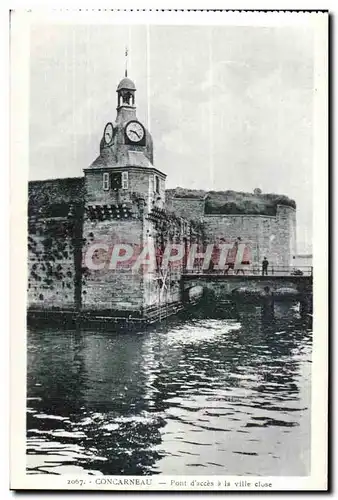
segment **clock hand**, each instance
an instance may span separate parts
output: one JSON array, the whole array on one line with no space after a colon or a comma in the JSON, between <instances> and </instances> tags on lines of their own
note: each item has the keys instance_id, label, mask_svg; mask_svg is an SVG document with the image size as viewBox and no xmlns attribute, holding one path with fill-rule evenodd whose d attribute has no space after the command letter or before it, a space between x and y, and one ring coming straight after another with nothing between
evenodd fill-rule
<instances>
[{"instance_id":1,"label":"clock hand","mask_svg":"<svg viewBox=\"0 0 338 500\"><path fill-rule=\"evenodd\" d=\"M138 138L140 138L139 134L135 131L134 132Z\"/></svg>"}]
</instances>

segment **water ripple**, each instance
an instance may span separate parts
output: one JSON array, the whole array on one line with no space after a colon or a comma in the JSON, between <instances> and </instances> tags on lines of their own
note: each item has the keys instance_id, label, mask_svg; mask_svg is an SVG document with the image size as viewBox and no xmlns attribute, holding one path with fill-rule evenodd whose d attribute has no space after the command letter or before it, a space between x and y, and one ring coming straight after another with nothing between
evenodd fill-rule
<instances>
[{"instance_id":1,"label":"water ripple","mask_svg":"<svg viewBox=\"0 0 338 500\"><path fill-rule=\"evenodd\" d=\"M211 319L174 320L154 330L142 334L44 330L31 330L28 337L27 468L30 474L160 474L212 474L303 475L309 472L310 425L311 331L297 317L266 323L257 315L248 311L239 320Z\"/></svg>"}]
</instances>

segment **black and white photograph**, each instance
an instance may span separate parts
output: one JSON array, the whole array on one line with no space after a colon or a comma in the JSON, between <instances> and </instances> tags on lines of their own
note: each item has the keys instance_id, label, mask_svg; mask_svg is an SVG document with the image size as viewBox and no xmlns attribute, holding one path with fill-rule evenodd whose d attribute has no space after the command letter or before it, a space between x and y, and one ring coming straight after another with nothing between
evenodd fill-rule
<instances>
[{"instance_id":1,"label":"black and white photograph","mask_svg":"<svg viewBox=\"0 0 338 500\"><path fill-rule=\"evenodd\" d=\"M12 138L12 150L25 144L27 169L12 165L23 192L20 211L24 300L22 328L16 328L15 343L23 354L22 426L21 469L12 481L20 488L38 489L53 483L53 489L94 489L223 490L326 489L327 303L327 214L327 62L328 16L324 12L304 13L205 13L203 18L187 13L142 14L105 12L39 15L33 12L12 13L13 37L24 23L27 59L24 79L12 68L27 95L26 123L18 120L26 135Z\"/></svg>"}]
</instances>

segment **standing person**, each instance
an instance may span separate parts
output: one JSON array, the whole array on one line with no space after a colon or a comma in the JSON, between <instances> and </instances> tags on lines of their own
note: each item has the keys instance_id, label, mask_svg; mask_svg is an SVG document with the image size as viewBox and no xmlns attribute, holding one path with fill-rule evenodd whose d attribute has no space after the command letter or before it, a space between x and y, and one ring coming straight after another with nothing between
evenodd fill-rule
<instances>
[{"instance_id":1,"label":"standing person","mask_svg":"<svg viewBox=\"0 0 338 500\"><path fill-rule=\"evenodd\" d=\"M264 275L268 275L268 267L269 263L266 257L265 256L262 262L262 273L263 277Z\"/></svg>"},{"instance_id":2,"label":"standing person","mask_svg":"<svg viewBox=\"0 0 338 500\"><path fill-rule=\"evenodd\" d=\"M226 266L227 266L224 272L224 274L229 274L230 269L231 270L234 271L234 270L236 259L238 248L238 241L235 241L232 248L229 249L226 260Z\"/></svg>"}]
</instances>

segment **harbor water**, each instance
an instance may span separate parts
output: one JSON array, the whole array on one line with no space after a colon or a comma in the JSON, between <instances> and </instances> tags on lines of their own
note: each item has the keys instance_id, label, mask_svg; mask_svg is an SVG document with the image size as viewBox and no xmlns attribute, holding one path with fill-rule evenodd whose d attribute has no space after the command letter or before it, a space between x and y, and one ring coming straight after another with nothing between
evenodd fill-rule
<instances>
[{"instance_id":1,"label":"harbor water","mask_svg":"<svg viewBox=\"0 0 338 500\"><path fill-rule=\"evenodd\" d=\"M306 475L310 473L310 412L312 333L310 324L300 317L294 306L276 313L274 319L265 320L259 307L246 306L232 319L219 317L209 318L202 314L171 319L147 331L124 332L83 330L63 330L53 327L35 327L29 329L27 341L28 356L27 381L27 472L33 474L150 475L154 474L183 475Z\"/></svg>"}]
</instances>

